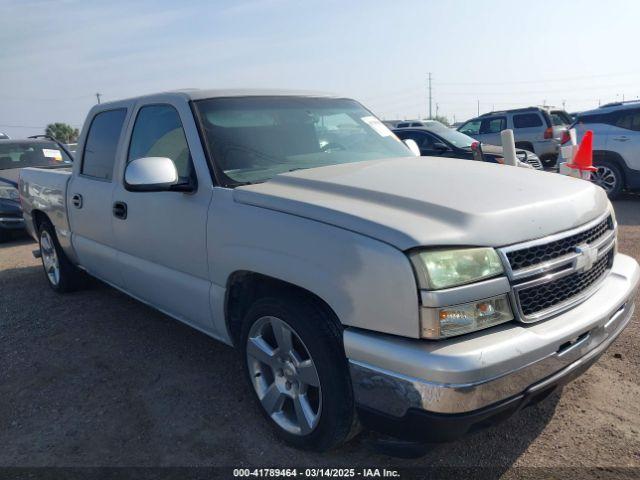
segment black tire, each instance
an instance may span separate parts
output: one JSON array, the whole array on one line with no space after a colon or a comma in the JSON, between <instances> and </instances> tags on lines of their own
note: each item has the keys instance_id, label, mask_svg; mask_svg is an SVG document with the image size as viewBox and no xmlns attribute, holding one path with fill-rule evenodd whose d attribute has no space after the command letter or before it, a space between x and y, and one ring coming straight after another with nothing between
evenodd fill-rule
<instances>
[{"instance_id":1,"label":"black tire","mask_svg":"<svg viewBox=\"0 0 640 480\"><path fill-rule=\"evenodd\" d=\"M11 232L2 228L0 228L0 243L8 242L12 237Z\"/></svg>"},{"instance_id":2,"label":"black tire","mask_svg":"<svg viewBox=\"0 0 640 480\"><path fill-rule=\"evenodd\" d=\"M246 379L260 410L282 440L297 448L318 451L324 451L338 446L356 434L359 428L355 411L353 394L347 361L344 351L341 328L330 314L313 300L289 293L260 298L252 304L243 320L241 340L241 349ZM315 428L308 434L290 433L272 419L261 403L252 376L250 362L255 362L255 358L250 358L247 353L247 344L252 326L266 317L274 317L286 323L302 342L316 368L320 386L318 396L322 401ZM283 403L282 412L286 408Z\"/></svg>"},{"instance_id":3,"label":"black tire","mask_svg":"<svg viewBox=\"0 0 640 480\"><path fill-rule=\"evenodd\" d=\"M624 189L625 183L625 179L622 170L615 162L608 160L602 160L596 159L594 163L598 170L597 172L592 173L592 182L602 187L605 191L610 199L615 199L621 195ZM609 179L613 179L614 185L610 185L612 184L606 181Z\"/></svg>"},{"instance_id":4,"label":"black tire","mask_svg":"<svg viewBox=\"0 0 640 480\"><path fill-rule=\"evenodd\" d=\"M52 289L59 293L64 293L74 291L81 287L86 279L85 274L74 265L73 265L65 254L59 243L53 226L49 220L45 219L39 224L38 235L40 252L43 268L47 282ZM57 283L53 280L47 271L45 263L45 253L43 250L43 238L50 238L57 260L59 274ZM48 237L43 237L45 231Z\"/></svg>"},{"instance_id":5,"label":"black tire","mask_svg":"<svg viewBox=\"0 0 640 480\"><path fill-rule=\"evenodd\" d=\"M545 170L555 169L557 167L558 159L558 155L556 154L547 154L540 157L539 157L542 163Z\"/></svg>"}]
</instances>

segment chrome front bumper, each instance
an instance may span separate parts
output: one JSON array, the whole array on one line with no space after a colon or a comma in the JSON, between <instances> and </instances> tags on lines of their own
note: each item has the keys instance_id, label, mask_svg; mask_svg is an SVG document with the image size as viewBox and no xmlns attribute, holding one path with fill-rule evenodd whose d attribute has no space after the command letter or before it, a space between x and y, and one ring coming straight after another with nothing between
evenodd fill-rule
<instances>
[{"instance_id":1,"label":"chrome front bumper","mask_svg":"<svg viewBox=\"0 0 640 480\"><path fill-rule=\"evenodd\" d=\"M21 229L25 226L23 218L13 217L6 217L0 216L0 228L9 229Z\"/></svg>"},{"instance_id":2,"label":"chrome front bumper","mask_svg":"<svg viewBox=\"0 0 640 480\"><path fill-rule=\"evenodd\" d=\"M640 268L635 260L619 253L607 278L590 298L563 314L535 324L513 322L474 334L438 342L410 339L352 329L347 329L344 334L345 350L350 363L352 381L357 405L395 417L402 417L410 408L444 414L454 414L472 412L524 393L539 390L551 381L560 381L563 377L572 378L604 352L631 320L634 310L634 299L640 280Z\"/></svg>"}]
</instances>

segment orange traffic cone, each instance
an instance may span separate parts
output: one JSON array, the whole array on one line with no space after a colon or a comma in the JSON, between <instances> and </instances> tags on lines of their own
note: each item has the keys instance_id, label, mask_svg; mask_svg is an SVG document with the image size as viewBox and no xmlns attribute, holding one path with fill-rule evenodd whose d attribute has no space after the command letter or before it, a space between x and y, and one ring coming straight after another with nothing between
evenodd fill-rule
<instances>
[{"instance_id":1,"label":"orange traffic cone","mask_svg":"<svg viewBox=\"0 0 640 480\"><path fill-rule=\"evenodd\" d=\"M582 171L588 171L592 172L598 170L593 165L592 157L593 149L593 132L590 130L586 131L584 136L573 159L572 163L567 165L568 167Z\"/></svg>"}]
</instances>

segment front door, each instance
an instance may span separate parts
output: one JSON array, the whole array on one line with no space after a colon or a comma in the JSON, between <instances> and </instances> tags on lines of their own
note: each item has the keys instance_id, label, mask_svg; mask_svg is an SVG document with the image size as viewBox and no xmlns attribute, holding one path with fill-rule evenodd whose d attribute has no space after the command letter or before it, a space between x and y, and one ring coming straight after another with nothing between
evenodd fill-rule
<instances>
[{"instance_id":1,"label":"front door","mask_svg":"<svg viewBox=\"0 0 640 480\"><path fill-rule=\"evenodd\" d=\"M209 304L210 284L208 268L206 238L207 213L212 193L212 186L201 147L198 140L192 115L187 104L162 103L138 105L134 115L135 120L130 128L130 139L123 165L137 158L150 157L165 157L173 160L182 181L191 181L194 187L192 192L167 191L163 192L132 192L124 188L124 167L120 173L112 201L120 207L119 215L114 216L113 229L120 254L120 263L126 289L131 294L161 310L191 325L210 332L213 326ZM190 121L193 138L187 138L183 124ZM198 155L198 172L194 162L194 153Z\"/></svg>"}]
</instances>

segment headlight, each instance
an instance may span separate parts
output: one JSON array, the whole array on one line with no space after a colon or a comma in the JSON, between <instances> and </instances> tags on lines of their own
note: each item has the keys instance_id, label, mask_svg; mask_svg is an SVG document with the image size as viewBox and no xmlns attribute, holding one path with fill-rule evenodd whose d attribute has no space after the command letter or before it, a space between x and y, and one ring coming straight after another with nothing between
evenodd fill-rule
<instances>
[{"instance_id":1,"label":"headlight","mask_svg":"<svg viewBox=\"0 0 640 480\"><path fill-rule=\"evenodd\" d=\"M421 307L421 337L434 339L459 335L479 330L512 320L514 317L506 294L488 299L455 306L437 308Z\"/></svg>"},{"instance_id":2,"label":"headlight","mask_svg":"<svg viewBox=\"0 0 640 480\"><path fill-rule=\"evenodd\" d=\"M15 187L11 186L0 186L0 198L8 199L16 201L20 200L19 199L19 193L17 189Z\"/></svg>"},{"instance_id":3,"label":"headlight","mask_svg":"<svg viewBox=\"0 0 640 480\"><path fill-rule=\"evenodd\" d=\"M427 250L414 253L410 257L417 273L419 285L421 289L437 290L467 284L498 275L504 272L499 256L493 248L465 248L467 249Z\"/></svg>"}]
</instances>

